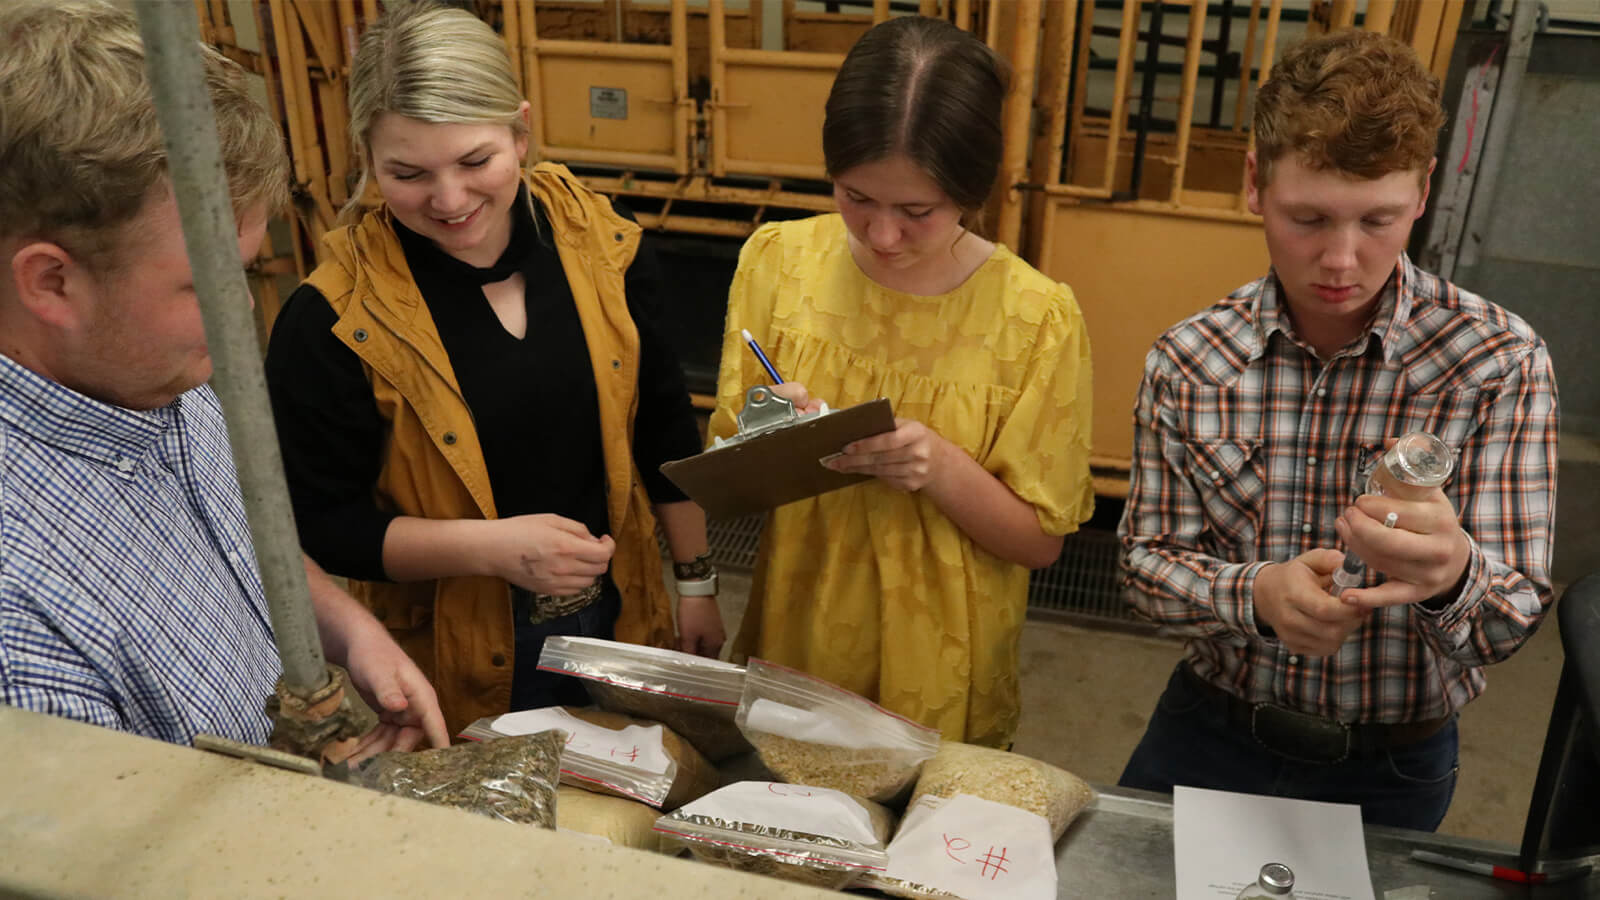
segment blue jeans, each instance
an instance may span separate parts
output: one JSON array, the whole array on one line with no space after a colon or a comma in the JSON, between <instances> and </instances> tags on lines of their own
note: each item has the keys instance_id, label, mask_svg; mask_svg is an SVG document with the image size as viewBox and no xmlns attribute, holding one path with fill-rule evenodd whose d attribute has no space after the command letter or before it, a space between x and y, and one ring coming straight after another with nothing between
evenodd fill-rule
<instances>
[{"instance_id":1,"label":"blue jeans","mask_svg":"<svg viewBox=\"0 0 1600 900\"><path fill-rule=\"evenodd\" d=\"M512 692L509 709L514 711L560 705L589 706L590 699L582 679L557 673L538 671L537 664L546 637L557 635L612 639L621 603L620 592L607 574L604 578L604 589L601 596L588 606L567 616L535 624L529 623L527 615L532 600L512 603L515 625L515 649Z\"/></svg>"},{"instance_id":2,"label":"blue jeans","mask_svg":"<svg viewBox=\"0 0 1600 900\"><path fill-rule=\"evenodd\" d=\"M1341 762L1328 764L1306 763L1287 759L1260 745L1252 735L1230 723L1224 702L1194 685L1179 665L1159 700L1144 737L1135 749L1119 781L1120 786L1169 793L1177 785L1319 801L1360 804L1364 823L1436 831L1451 802L1458 769L1458 733L1454 719L1429 738L1406 746L1351 755Z\"/></svg>"}]
</instances>

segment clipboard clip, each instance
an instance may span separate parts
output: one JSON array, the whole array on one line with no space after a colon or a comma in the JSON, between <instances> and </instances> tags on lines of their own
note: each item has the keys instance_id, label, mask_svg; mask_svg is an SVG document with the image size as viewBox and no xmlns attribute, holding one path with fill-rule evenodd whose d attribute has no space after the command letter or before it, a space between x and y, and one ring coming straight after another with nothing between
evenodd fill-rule
<instances>
[{"instance_id":1,"label":"clipboard clip","mask_svg":"<svg viewBox=\"0 0 1600 900\"><path fill-rule=\"evenodd\" d=\"M736 416L739 431L726 439L714 438L712 449L730 445L767 433L815 419L828 414L830 410L824 401L818 412L801 414L796 412L792 402L776 394L767 385L757 385L747 389L745 406Z\"/></svg>"}]
</instances>

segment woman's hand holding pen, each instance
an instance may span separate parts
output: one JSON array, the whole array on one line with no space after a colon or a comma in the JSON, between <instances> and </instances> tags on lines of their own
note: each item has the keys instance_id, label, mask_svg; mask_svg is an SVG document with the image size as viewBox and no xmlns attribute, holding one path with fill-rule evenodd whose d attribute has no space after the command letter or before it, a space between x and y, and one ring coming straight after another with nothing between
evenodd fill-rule
<instances>
[{"instance_id":1,"label":"woman's hand holding pen","mask_svg":"<svg viewBox=\"0 0 1600 900\"><path fill-rule=\"evenodd\" d=\"M577 594L606 571L616 546L609 534L595 538L582 523L555 514L531 514L499 520L496 540L485 551L493 555L491 567L496 575L523 588L538 593L559 596Z\"/></svg>"},{"instance_id":2,"label":"woman's hand holding pen","mask_svg":"<svg viewBox=\"0 0 1600 900\"><path fill-rule=\"evenodd\" d=\"M790 402L794 406L796 414L809 414L821 411L821 401L811 397L804 385L798 382L789 381L781 384L770 386L772 393Z\"/></svg>"}]
</instances>

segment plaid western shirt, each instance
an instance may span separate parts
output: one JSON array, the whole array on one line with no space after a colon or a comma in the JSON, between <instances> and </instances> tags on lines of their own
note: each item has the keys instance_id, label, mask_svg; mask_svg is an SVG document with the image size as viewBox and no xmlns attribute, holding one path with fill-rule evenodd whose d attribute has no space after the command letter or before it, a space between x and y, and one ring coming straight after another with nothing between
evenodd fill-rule
<instances>
[{"instance_id":1,"label":"plaid western shirt","mask_svg":"<svg viewBox=\"0 0 1600 900\"><path fill-rule=\"evenodd\" d=\"M134 411L91 400L0 356L0 702L186 745L201 730L250 743L265 743L271 725L262 703L273 689L280 667L220 405L209 387L195 388L160 410Z\"/></svg>"},{"instance_id":2,"label":"plaid western shirt","mask_svg":"<svg viewBox=\"0 0 1600 900\"><path fill-rule=\"evenodd\" d=\"M1137 405L1130 492L1120 529L1126 594L1139 611L1169 632L1187 638L1186 658L1198 676L1250 702L1268 702L1346 722L1419 722L1453 713L1483 690L1483 666L1505 659L1533 633L1552 599L1549 571L1557 459L1557 396L1545 343L1517 316L1416 267L1402 254L1369 330L1325 363L1293 332L1271 274L1167 331L1148 354ZM1457 471L1444 488L1473 544L1464 589L1439 610L1410 605L1379 609L1329 658L1298 656L1260 630L1251 598L1259 570L1316 548L1342 548L1333 523L1357 493L1357 478L1382 454L1386 440L1412 430L1431 431L1457 452Z\"/></svg>"}]
</instances>

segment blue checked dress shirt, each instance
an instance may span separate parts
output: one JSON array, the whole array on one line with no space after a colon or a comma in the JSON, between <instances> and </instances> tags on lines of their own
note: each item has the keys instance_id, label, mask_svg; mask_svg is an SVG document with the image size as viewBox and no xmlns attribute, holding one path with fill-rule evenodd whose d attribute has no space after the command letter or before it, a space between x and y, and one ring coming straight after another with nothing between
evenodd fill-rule
<instances>
[{"instance_id":1,"label":"blue checked dress shirt","mask_svg":"<svg viewBox=\"0 0 1600 900\"><path fill-rule=\"evenodd\" d=\"M0 356L0 702L187 745L198 731L263 744L271 726L262 706L281 671L219 401L209 387L195 388L160 410L132 411L91 400Z\"/></svg>"},{"instance_id":2,"label":"blue checked dress shirt","mask_svg":"<svg viewBox=\"0 0 1600 900\"><path fill-rule=\"evenodd\" d=\"M1129 496L1121 528L1129 600L1168 633L1188 638L1187 657L1197 675L1250 702L1269 702L1346 722L1412 722L1441 717L1459 709L1484 689L1483 667L1507 658L1533 634L1552 601L1550 570L1557 457L1557 393L1547 346L1521 318L1412 265L1402 253L1369 331L1325 362L1295 336L1270 274L1166 332L1149 353L1135 413L1135 444ZM1473 545L1462 592L1434 609L1418 604L1377 609L1333 656L1318 658L1294 655L1256 621L1252 593L1255 576L1269 562L1286 561L1314 548L1343 548L1333 522L1355 498L1358 478L1382 453L1387 439L1418 428L1438 435L1456 454L1457 470L1444 489Z\"/></svg>"}]
</instances>

